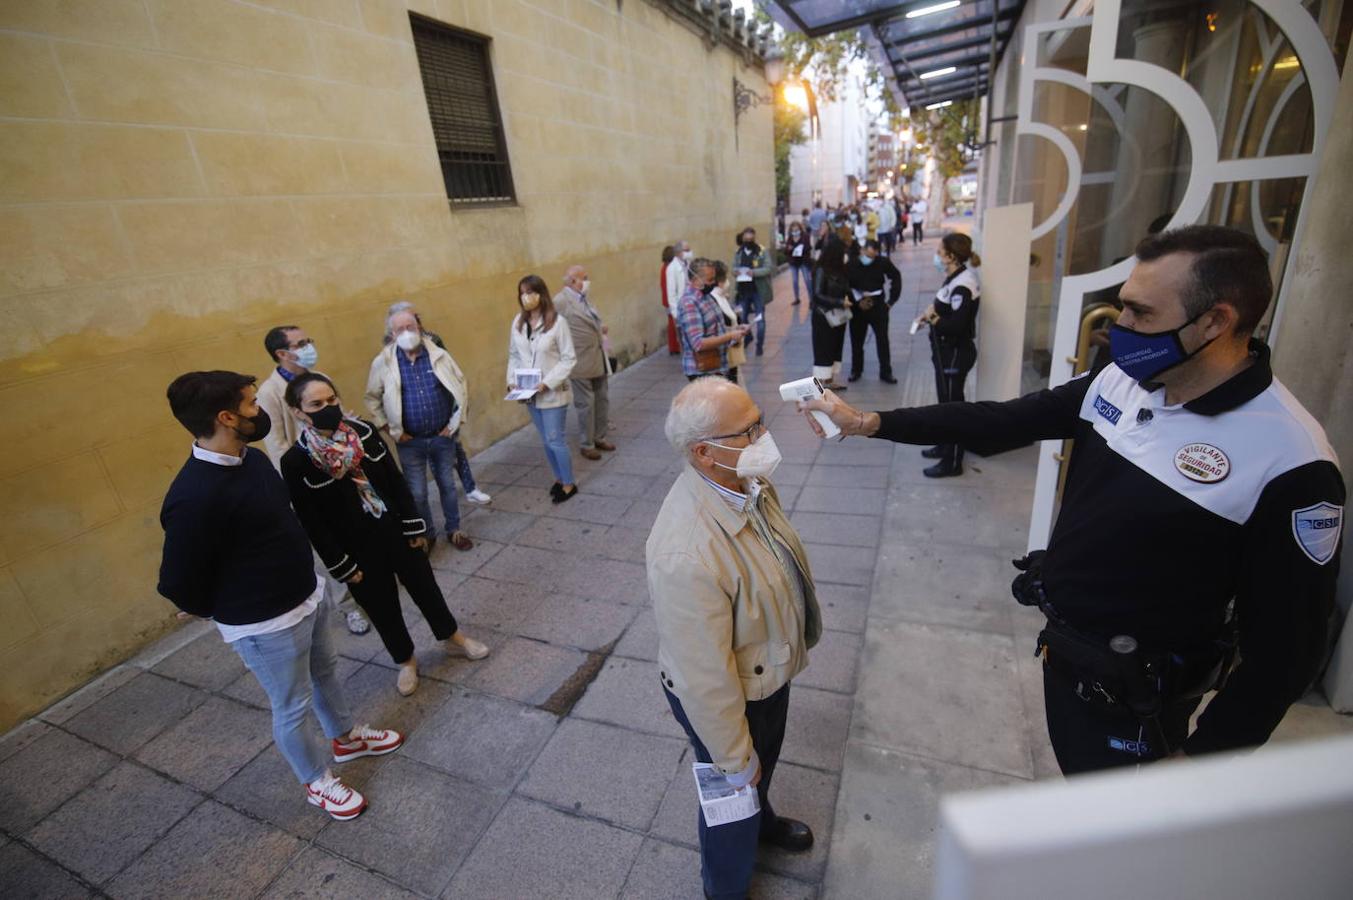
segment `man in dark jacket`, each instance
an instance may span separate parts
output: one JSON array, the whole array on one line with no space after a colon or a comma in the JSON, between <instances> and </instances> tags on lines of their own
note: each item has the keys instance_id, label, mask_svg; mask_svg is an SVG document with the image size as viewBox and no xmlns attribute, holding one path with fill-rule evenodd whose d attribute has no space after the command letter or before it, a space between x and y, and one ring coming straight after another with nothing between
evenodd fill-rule
<instances>
[{"instance_id":1,"label":"man in dark jacket","mask_svg":"<svg viewBox=\"0 0 1353 900\"><path fill-rule=\"evenodd\" d=\"M847 265L847 277L855 303L854 314L849 324L852 352L852 364L849 382L855 382L862 376L864 367L864 347L868 329L873 328L879 361L880 379L889 384L896 384L897 380L892 373L890 347L888 334L889 310L899 299L902 286L900 272L887 256L882 256L880 241L871 239L866 241L860 254ZM885 301L885 280L887 284L887 295Z\"/></svg>"},{"instance_id":2,"label":"man in dark jacket","mask_svg":"<svg viewBox=\"0 0 1353 900\"><path fill-rule=\"evenodd\" d=\"M267 413L258 406L254 377L226 371L184 373L169 386L167 395L174 417L195 436L191 455L170 486L160 513L165 540L158 590L186 614L214 620L223 638L241 657L270 698L275 743L307 791L307 800L340 820L355 818L366 806L366 799L333 774L308 722L311 705L331 743L330 752L336 762L393 752L404 740L398 732L354 724L336 672L336 655L330 634L329 611L313 569L310 544L289 503L288 490L265 454L247 444L264 439L272 426Z\"/></svg>"}]
</instances>

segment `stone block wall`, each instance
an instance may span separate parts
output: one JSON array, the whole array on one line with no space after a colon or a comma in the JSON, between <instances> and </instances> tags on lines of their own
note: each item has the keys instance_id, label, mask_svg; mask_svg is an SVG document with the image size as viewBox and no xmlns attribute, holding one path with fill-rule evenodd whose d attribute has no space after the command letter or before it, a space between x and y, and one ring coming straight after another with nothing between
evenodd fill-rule
<instances>
[{"instance_id":1,"label":"stone block wall","mask_svg":"<svg viewBox=\"0 0 1353 900\"><path fill-rule=\"evenodd\" d=\"M396 298L412 298L466 371L472 388L465 436L472 453L527 421L518 407L500 402L517 278L536 271L556 290L569 263L585 263L619 354L634 359L665 342L657 282L661 245L686 236L699 254L729 257L735 230L750 222L768 234L773 197L770 110L747 111L734 131L731 79L769 91L754 57L703 35L671 3L573 0L0 0L0 412L13 431L0 460L0 729L31 713L174 625L172 609L154 592L161 540L157 516L164 490L188 453L189 437L170 416L163 390L183 370L225 368L267 376L262 336L274 324L305 326L349 405L360 406L365 373L381 342L384 308ZM517 196L514 206L454 209L446 198L411 36L409 10L487 36Z\"/></svg>"}]
</instances>

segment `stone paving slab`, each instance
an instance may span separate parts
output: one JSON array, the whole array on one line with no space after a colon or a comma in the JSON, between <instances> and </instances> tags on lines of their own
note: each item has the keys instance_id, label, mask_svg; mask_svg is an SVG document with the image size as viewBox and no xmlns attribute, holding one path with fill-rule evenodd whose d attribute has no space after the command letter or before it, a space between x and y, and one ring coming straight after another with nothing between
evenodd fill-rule
<instances>
[{"instance_id":1,"label":"stone paving slab","mask_svg":"<svg viewBox=\"0 0 1353 900\"><path fill-rule=\"evenodd\" d=\"M250 760L272 742L270 713L227 699L212 697L176 724L143 747L135 756L138 761L175 779L204 791L211 791L223 784Z\"/></svg>"},{"instance_id":2,"label":"stone paving slab","mask_svg":"<svg viewBox=\"0 0 1353 900\"><path fill-rule=\"evenodd\" d=\"M55 864L16 842L0 847L0 871L3 875L5 892L11 896L28 900L79 900L94 896L93 891L72 877Z\"/></svg>"},{"instance_id":3,"label":"stone paving slab","mask_svg":"<svg viewBox=\"0 0 1353 900\"><path fill-rule=\"evenodd\" d=\"M208 695L199 690L151 673L143 672L69 720L64 727L71 732L121 755L133 753L167 728L183 719L188 713L206 700Z\"/></svg>"},{"instance_id":4,"label":"stone paving slab","mask_svg":"<svg viewBox=\"0 0 1353 900\"><path fill-rule=\"evenodd\" d=\"M582 900L616 896L622 888L644 837L597 821L576 817L524 799L514 798L508 802L442 896L450 900L488 898L576 898Z\"/></svg>"},{"instance_id":5,"label":"stone paving slab","mask_svg":"<svg viewBox=\"0 0 1353 900\"><path fill-rule=\"evenodd\" d=\"M692 849L649 838L642 845L620 896L624 900L687 900L700 897L703 889L701 878L699 853ZM766 872L757 872L753 877L749 894L759 900L810 900L818 896L817 886Z\"/></svg>"},{"instance_id":6,"label":"stone paving slab","mask_svg":"<svg viewBox=\"0 0 1353 900\"><path fill-rule=\"evenodd\" d=\"M495 650L465 682L481 691L534 706L546 702L586 660L585 654L573 648L559 646L531 639L513 637Z\"/></svg>"},{"instance_id":7,"label":"stone paving slab","mask_svg":"<svg viewBox=\"0 0 1353 900\"><path fill-rule=\"evenodd\" d=\"M109 883L107 890L111 896L133 900L181 900L186 897L236 897L257 895L304 846L297 839L271 826L249 818L212 801L206 801L172 828L165 836Z\"/></svg>"},{"instance_id":8,"label":"stone paving slab","mask_svg":"<svg viewBox=\"0 0 1353 900\"><path fill-rule=\"evenodd\" d=\"M675 720L660 684L657 666L650 662L613 656L604 666L574 709L574 714L582 718L619 725L633 730L685 740L685 732Z\"/></svg>"},{"instance_id":9,"label":"stone paving slab","mask_svg":"<svg viewBox=\"0 0 1353 900\"><path fill-rule=\"evenodd\" d=\"M554 732L558 723L554 715L528 706L488 695L456 688L447 702L427 719L406 743L400 755L466 780L499 790L509 790L518 782Z\"/></svg>"},{"instance_id":10,"label":"stone paving slab","mask_svg":"<svg viewBox=\"0 0 1353 900\"><path fill-rule=\"evenodd\" d=\"M521 624L517 632L523 636L566 645L584 650L597 650L618 639L640 611L637 607L596 600L580 599L557 594L536 608Z\"/></svg>"},{"instance_id":11,"label":"stone paving slab","mask_svg":"<svg viewBox=\"0 0 1353 900\"><path fill-rule=\"evenodd\" d=\"M0 828L13 835L21 835L63 803L95 781L117 763L117 757L103 749L60 730L49 729L0 764Z\"/></svg>"},{"instance_id":12,"label":"stone paving slab","mask_svg":"<svg viewBox=\"0 0 1353 900\"><path fill-rule=\"evenodd\" d=\"M262 896L268 900L328 900L337 896L386 900L414 900L418 895L403 889L373 872L314 847L309 847L299 856Z\"/></svg>"},{"instance_id":13,"label":"stone paving slab","mask_svg":"<svg viewBox=\"0 0 1353 900\"><path fill-rule=\"evenodd\" d=\"M221 690L247 671L240 656L215 633L207 633L172 655L151 669L156 674L210 691Z\"/></svg>"},{"instance_id":14,"label":"stone paving slab","mask_svg":"<svg viewBox=\"0 0 1353 900\"><path fill-rule=\"evenodd\" d=\"M317 844L383 874L425 895L440 892L490 823L505 799L503 795L396 755L372 779L365 791L372 805L357 819L350 822L334 822L320 833Z\"/></svg>"}]
</instances>

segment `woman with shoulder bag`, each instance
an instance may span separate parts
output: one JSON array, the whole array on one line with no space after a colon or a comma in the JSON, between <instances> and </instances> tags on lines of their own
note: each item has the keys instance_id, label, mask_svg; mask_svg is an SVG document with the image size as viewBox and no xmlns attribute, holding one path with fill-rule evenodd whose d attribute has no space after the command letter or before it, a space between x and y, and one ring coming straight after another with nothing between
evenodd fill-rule
<instances>
[{"instance_id":1,"label":"woman with shoulder bag","mask_svg":"<svg viewBox=\"0 0 1353 900\"><path fill-rule=\"evenodd\" d=\"M678 326L683 348L682 364L684 373L689 381L707 375L727 375L729 366L729 351L734 344L741 342L750 331L749 326L742 324L729 325L717 302L711 295L715 286L715 262L700 257L691 263L689 285L678 306Z\"/></svg>"},{"instance_id":2,"label":"woman with shoulder bag","mask_svg":"<svg viewBox=\"0 0 1353 900\"><path fill-rule=\"evenodd\" d=\"M718 306L727 327L731 329L737 327L739 320L728 297L729 268L724 262L715 260L713 264L715 284L710 296ZM740 342L734 342L727 345L727 370L726 375L729 381L737 383L739 367L747 360L745 345Z\"/></svg>"},{"instance_id":3,"label":"woman with shoulder bag","mask_svg":"<svg viewBox=\"0 0 1353 900\"><path fill-rule=\"evenodd\" d=\"M838 392L846 390L847 386L837 381L841 367L847 323L851 317L850 291L846 267L846 246L840 239L830 239L823 250L814 274L812 304L812 341L814 357L813 375L826 386Z\"/></svg>"},{"instance_id":4,"label":"woman with shoulder bag","mask_svg":"<svg viewBox=\"0 0 1353 900\"><path fill-rule=\"evenodd\" d=\"M573 475L570 451L565 439L565 417L572 400L570 378L576 359L569 326L557 313L546 284L539 276L529 275L519 281L517 287L518 313L511 325L507 377L509 389L517 388L518 370L535 370L540 373L534 396L518 401L526 404L533 423L541 437L555 480L550 490L552 502L558 504L570 499L578 493Z\"/></svg>"},{"instance_id":5,"label":"woman with shoulder bag","mask_svg":"<svg viewBox=\"0 0 1353 900\"><path fill-rule=\"evenodd\" d=\"M394 663L398 664L397 689L402 696L413 694L418 682L414 645L402 614L396 580L403 584L447 653L477 660L489 655L487 646L465 635L449 609L426 554L426 526L402 473L376 428L365 420L344 416L331 380L315 372L296 376L287 386L284 400L304 428L296 443L280 458L280 469L297 514L312 543L333 577L346 585L379 634Z\"/></svg>"}]
</instances>

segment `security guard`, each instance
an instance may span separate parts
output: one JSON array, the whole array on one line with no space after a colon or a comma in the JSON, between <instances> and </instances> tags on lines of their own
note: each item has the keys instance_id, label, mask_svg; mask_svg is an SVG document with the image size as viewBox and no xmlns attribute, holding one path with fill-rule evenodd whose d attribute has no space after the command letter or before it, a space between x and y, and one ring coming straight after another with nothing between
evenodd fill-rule
<instances>
[{"instance_id":1,"label":"security guard","mask_svg":"<svg viewBox=\"0 0 1353 900\"><path fill-rule=\"evenodd\" d=\"M975 270L981 265L980 257L974 252L970 236L959 233L951 233L944 236L933 258L933 263L944 279L932 303L917 321L930 326L930 346L939 403L961 402L964 398L964 383L977 358L976 339L977 314L980 301L980 282ZM933 478L961 476L964 451L962 444L951 443L930 447L921 454L939 462L923 470L923 475Z\"/></svg>"},{"instance_id":2,"label":"security guard","mask_svg":"<svg viewBox=\"0 0 1353 900\"><path fill-rule=\"evenodd\" d=\"M1272 375L1267 348L1250 337L1270 304L1272 286L1264 253L1252 236L1217 226L1191 226L1148 237L1136 248L1137 266L1119 294L1123 312L1110 337L1114 362L1101 371L1006 403L956 403L878 413L856 411L830 393L806 406L827 412L844 432L906 443L957 442L994 452L1042 439L1076 439L1061 510L1045 556L1025 560L1015 588L1022 601L1038 604L1050 619L1039 640L1049 732L1061 769L1068 774L1175 756L1231 750L1262 744L1315 677L1324 658L1337 572L1345 490L1336 457L1321 427ZM1207 690L1219 689L1189 735L1188 720ZM1241 662L1227 675L1236 639Z\"/></svg>"},{"instance_id":3,"label":"security guard","mask_svg":"<svg viewBox=\"0 0 1353 900\"><path fill-rule=\"evenodd\" d=\"M888 257L881 256L881 243L875 239L867 239L859 255L847 264L847 279L855 299L854 314L849 324L852 352L852 369L848 381L855 382L862 376L864 365L864 346L868 328L873 328L879 361L880 380L889 384L896 384L897 380L892 373L891 357L888 333L889 310L899 299L902 287L901 274ZM885 301L885 280L888 295Z\"/></svg>"}]
</instances>

